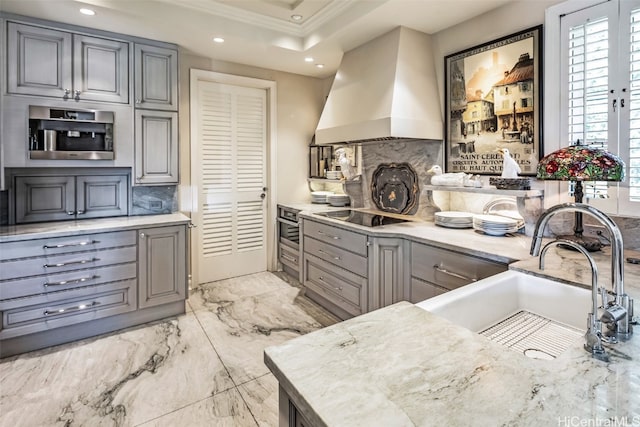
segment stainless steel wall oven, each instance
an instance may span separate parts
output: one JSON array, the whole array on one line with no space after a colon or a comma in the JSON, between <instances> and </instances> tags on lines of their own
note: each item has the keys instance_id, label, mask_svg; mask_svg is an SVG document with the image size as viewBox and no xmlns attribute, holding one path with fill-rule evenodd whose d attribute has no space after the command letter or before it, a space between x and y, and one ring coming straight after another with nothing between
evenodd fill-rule
<instances>
[{"instance_id":1,"label":"stainless steel wall oven","mask_svg":"<svg viewBox=\"0 0 640 427\"><path fill-rule=\"evenodd\" d=\"M297 279L299 279L300 267L300 229L298 216L299 210L292 208L278 205L278 215L277 219L278 223L278 258L283 267L283 270Z\"/></svg>"}]
</instances>

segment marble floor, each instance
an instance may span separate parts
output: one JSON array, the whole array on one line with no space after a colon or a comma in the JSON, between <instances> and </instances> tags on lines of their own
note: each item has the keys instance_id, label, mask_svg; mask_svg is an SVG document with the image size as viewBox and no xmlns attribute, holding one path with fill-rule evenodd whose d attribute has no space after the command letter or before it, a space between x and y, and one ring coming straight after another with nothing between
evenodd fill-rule
<instances>
[{"instance_id":1,"label":"marble floor","mask_svg":"<svg viewBox=\"0 0 640 427\"><path fill-rule=\"evenodd\" d=\"M191 292L185 315L97 337L0 360L0 426L234 426L277 426L277 382L263 363L263 349L336 322L337 320L299 293L301 289L281 274L266 272L202 285Z\"/></svg>"}]
</instances>

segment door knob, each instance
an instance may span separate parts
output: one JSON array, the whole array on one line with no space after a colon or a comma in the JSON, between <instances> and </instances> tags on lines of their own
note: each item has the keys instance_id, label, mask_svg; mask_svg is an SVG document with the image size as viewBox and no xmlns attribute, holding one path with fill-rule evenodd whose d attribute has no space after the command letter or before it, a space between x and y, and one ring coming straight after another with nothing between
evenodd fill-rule
<instances>
[{"instance_id":1,"label":"door knob","mask_svg":"<svg viewBox=\"0 0 640 427\"><path fill-rule=\"evenodd\" d=\"M261 193L260 196L261 199L265 199L266 195L266 193Z\"/></svg>"}]
</instances>

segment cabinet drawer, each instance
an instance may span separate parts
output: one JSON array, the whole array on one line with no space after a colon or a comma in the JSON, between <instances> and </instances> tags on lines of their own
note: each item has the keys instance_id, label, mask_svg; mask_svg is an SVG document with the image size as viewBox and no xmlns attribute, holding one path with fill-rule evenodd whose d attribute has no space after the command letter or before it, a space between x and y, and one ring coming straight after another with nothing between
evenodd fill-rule
<instances>
[{"instance_id":1,"label":"cabinet drawer","mask_svg":"<svg viewBox=\"0 0 640 427\"><path fill-rule=\"evenodd\" d=\"M34 258L25 258L11 261L7 261L0 264L0 280L4 280L79 270L114 264L125 263L136 261L137 251L136 245L130 247L107 249L103 250L64 254Z\"/></svg>"},{"instance_id":2,"label":"cabinet drawer","mask_svg":"<svg viewBox=\"0 0 640 427\"><path fill-rule=\"evenodd\" d=\"M411 275L421 280L433 283L449 290L463 286L472 282L507 270L507 266L502 264L484 260L456 252L416 243L412 243L411 262Z\"/></svg>"},{"instance_id":3,"label":"cabinet drawer","mask_svg":"<svg viewBox=\"0 0 640 427\"><path fill-rule=\"evenodd\" d=\"M327 299L336 305L354 316L363 313L365 309L367 279L361 277L344 270L340 269L313 256L305 255L305 272L304 285Z\"/></svg>"},{"instance_id":4,"label":"cabinet drawer","mask_svg":"<svg viewBox=\"0 0 640 427\"><path fill-rule=\"evenodd\" d=\"M137 241L136 238L136 231L125 231L109 233L102 233L63 237L44 239L26 240L6 243L2 243L0 250L0 260L4 260L31 257L46 256L71 252L86 251L114 247L135 245Z\"/></svg>"},{"instance_id":5,"label":"cabinet drawer","mask_svg":"<svg viewBox=\"0 0 640 427\"><path fill-rule=\"evenodd\" d=\"M364 277L367 277L367 258L361 256L335 246L330 245L306 236L304 239L304 252L322 259L337 266Z\"/></svg>"},{"instance_id":6,"label":"cabinet drawer","mask_svg":"<svg viewBox=\"0 0 640 427\"><path fill-rule=\"evenodd\" d=\"M18 300L14 300L13 304L2 303L0 339L5 339L61 327L136 310L136 280L128 280L94 288L83 288L88 295L81 295L56 301L42 302L41 300L48 296L38 296L21 300L22 304L30 304L17 307L6 307L12 305L16 305ZM68 291L72 294L76 291Z\"/></svg>"},{"instance_id":7,"label":"cabinet drawer","mask_svg":"<svg viewBox=\"0 0 640 427\"><path fill-rule=\"evenodd\" d=\"M304 222L304 235L339 247L346 250L359 254L363 256L367 256L367 236L333 226L306 220Z\"/></svg>"},{"instance_id":8,"label":"cabinet drawer","mask_svg":"<svg viewBox=\"0 0 640 427\"><path fill-rule=\"evenodd\" d=\"M443 288L427 282L415 278L411 278L411 288L410 292L409 301L414 304L447 292L447 289Z\"/></svg>"},{"instance_id":9,"label":"cabinet drawer","mask_svg":"<svg viewBox=\"0 0 640 427\"><path fill-rule=\"evenodd\" d=\"M279 246L279 260L281 263L294 269L298 272L300 267L299 256L299 252L285 245L281 244Z\"/></svg>"},{"instance_id":10,"label":"cabinet drawer","mask_svg":"<svg viewBox=\"0 0 640 427\"><path fill-rule=\"evenodd\" d=\"M130 263L59 273L0 282L0 300L17 298L46 293L53 293L81 287L91 286L99 284L136 278L137 268L135 261Z\"/></svg>"}]
</instances>

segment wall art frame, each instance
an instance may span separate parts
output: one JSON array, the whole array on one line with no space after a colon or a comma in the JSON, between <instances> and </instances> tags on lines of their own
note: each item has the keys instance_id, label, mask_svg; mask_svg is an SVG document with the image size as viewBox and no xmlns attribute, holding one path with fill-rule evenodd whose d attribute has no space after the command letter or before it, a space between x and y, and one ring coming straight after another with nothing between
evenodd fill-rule
<instances>
[{"instance_id":1,"label":"wall art frame","mask_svg":"<svg viewBox=\"0 0 640 427\"><path fill-rule=\"evenodd\" d=\"M461 172L484 175L500 175L502 171L502 156L497 149L506 148L521 167L522 175L535 176L538 162L542 156L542 24L444 57L445 103L445 172Z\"/></svg>"}]
</instances>

